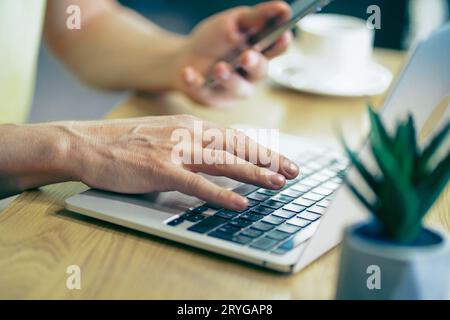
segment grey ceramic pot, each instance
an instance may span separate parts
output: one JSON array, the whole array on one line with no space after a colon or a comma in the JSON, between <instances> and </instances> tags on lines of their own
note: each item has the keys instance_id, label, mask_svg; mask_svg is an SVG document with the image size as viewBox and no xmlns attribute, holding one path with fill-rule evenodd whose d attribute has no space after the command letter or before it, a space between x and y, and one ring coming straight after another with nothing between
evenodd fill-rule
<instances>
[{"instance_id":1,"label":"grey ceramic pot","mask_svg":"<svg viewBox=\"0 0 450 320\"><path fill-rule=\"evenodd\" d=\"M345 233L343 244L336 295L337 299L437 299L450 299L450 243L448 237L438 231L427 229L423 230L418 240L415 244L408 246L386 241L372 236L373 224L360 224L348 228Z\"/></svg>"}]
</instances>

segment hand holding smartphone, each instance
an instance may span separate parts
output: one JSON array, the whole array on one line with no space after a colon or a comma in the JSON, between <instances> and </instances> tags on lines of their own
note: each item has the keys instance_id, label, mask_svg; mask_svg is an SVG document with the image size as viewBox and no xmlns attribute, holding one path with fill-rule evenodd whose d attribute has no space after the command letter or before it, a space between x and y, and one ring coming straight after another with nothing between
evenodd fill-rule
<instances>
[{"instance_id":1,"label":"hand holding smartphone","mask_svg":"<svg viewBox=\"0 0 450 320\"><path fill-rule=\"evenodd\" d=\"M247 49L254 48L263 53L270 48L281 35L286 31L294 28L298 21L309 14L320 11L324 7L331 3L333 0L297 0L291 4L292 16L290 19L280 24L279 19L275 18L269 21L266 25L260 32L249 37L245 46L232 51L220 59L220 61L224 61L232 65L233 69L241 75L245 76L245 72L239 65L238 61L241 54ZM206 86L213 87L215 86L215 79L211 74L207 77Z\"/></svg>"}]
</instances>

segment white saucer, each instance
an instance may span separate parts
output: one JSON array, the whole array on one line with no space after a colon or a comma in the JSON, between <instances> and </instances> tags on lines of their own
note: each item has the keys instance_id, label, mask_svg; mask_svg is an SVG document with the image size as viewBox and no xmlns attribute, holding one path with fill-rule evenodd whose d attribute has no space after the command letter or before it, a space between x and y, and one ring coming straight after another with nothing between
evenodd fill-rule
<instances>
[{"instance_id":1,"label":"white saucer","mask_svg":"<svg viewBox=\"0 0 450 320\"><path fill-rule=\"evenodd\" d=\"M303 56L298 52L292 51L275 59L270 62L268 71L270 79L280 85L291 89L315 94L332 96L347 97L357 97L378 95L384 93L389 87L393 78L392 74L389 70L373 61L369 65L364 73L360 75L336 74L332 74L329 72L321 72L313 68Z\"/></svg>"}]
</instances>

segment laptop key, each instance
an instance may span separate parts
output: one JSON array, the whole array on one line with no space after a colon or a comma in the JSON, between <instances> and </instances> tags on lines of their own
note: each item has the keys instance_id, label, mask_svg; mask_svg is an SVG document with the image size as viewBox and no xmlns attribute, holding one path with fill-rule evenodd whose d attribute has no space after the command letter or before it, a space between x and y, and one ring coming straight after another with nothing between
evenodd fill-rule
<instances>
[{"instance_id":1,"label":"laptop key","mask_svg":"<svg viewBox=\"0 0 450 320\"><path fill-rule=\"evenodd\" d=\"M271 198L272 200L281 202L285 204L292 202L295 198L287 196L280 194L278 195L277 195Z\"/></svg>"},{"instance_id":2,"label":"laptop key","mask_svg":"<svg viewBox=\"0 0 450 320\"><path fill-rule=\"evenodd\" d=\"M282 225L276 229L276 230L284 232L289 234L293 234L296 233L301 230L301 227L296 226L288 224L284 224Z\"/></svg>"},{"instance_id":3,"label":"laptop key","mask_svg":"<svg viewBox=\"0 0 450 320\"><path fill-rule=\"evenodd\" d=\"M296 215L296 212L289 211L287 210L281 209L276 211L272 214L278 217L284 218L285 219L289 219Z\"/></svg>"},{"instance_id":4,"label":"laptop key","mask_svg":"<svg viewBox=\"0 0 450 320\"><path fill-rule=\"evenodd\" d=\"M267 200L272 196L256 192L254 193L253 193L246 197L249 199L261 202Z\"/></svg>"},{"instance_id":5,"label":"laptop key","mask_svg":"<svg viewBox=\"0 0 450 320\"><path fill-rule=\"evenodd\" d=\"M234 226L230 224L226 224L218 228L217 231L226 233L230 234L234 234L240 231L241 229L241 228Z\"/></svg>"},{"instance_id":6,"label":"laptop key","mask_svg":"<svg viewBox=\"0 0 450 320\"><path fill-rule=\"evenodd\" d=\"M310 212L303 212L299 214L296 216L307 220L313 221L317 221L316 220L320 219L321 215L319 214L314 213Z\"/></svg>"},{"instance_id":7,"label":"laptop key","mask_svg":"<svg viewBox=\"0 0 450 320\"><path fill-rule=\"evenodd\" d=\"M219 231L214 231L210 233L207 235L213 237L218 238L224 240L231 241L233 237L233 235L231 234Z\"/></svg>"},{"instance_id":8,"label":"laptop key","mask_svg":"<svg viewBox=\"0 0 450 320\"><path fill-rule=\"evenodd\" d=\"M245 184L243 184L237 187L238 188L233 189L233 192L237 193L243 196L245 196L259 189L260 188L253 185Z\"/></svg>"},{"instance_id":9,"label":"laptop key","mask_svg":"<svg viewBox=\"0 0 450 320\"><path fill-rule=\"evenodd\" d=\"M227 222L229 220L221 217L213 216L212 216L207 218L188 228L188 230L199 233L206 233L214 229Z\"/></svg>"},{"instance_id":10,"label":"laptop key","mask_svg":"<svg viewBox=\"0 0 450 320\"><path fill-rule=\"evenodd\" d=\"M191 211L189 211L187 212L180 216L182 217L180 218L187 219L196 215L197 214Z\"/></svg>"},{"instance_id":11,"label":"laptop key","mask_svg":"<svg viewBox=\"0 0 450 320\"><path fill-rule=\"evenodd\" d=\"M316 202L321 200L326 197L324 196L316 193L310 192L302 196L302 198L309 200L315 201Z\"/></svg>"},{"instance_id":12,"label":"laptop key","mask_svg":"<svg viewBox=\"0 0 450 320\"><path fill-rule=\"evenodd\" d=\"M287 196L294 198L297 198L303 195L304 193L305 192L298 191L291 188L292 189L288 189L282 192L281 194Z\"/></svg>"},{"instance_id":13,"label":"laptop key","mask_svg":"<svg viewBox=\"0 0 450 320\"><path fill-rule=\"evenodd\" d=\"M174 219L167 223L168 225L172 226L176 226L180 224L185 221L183 218L177 218L175 219Z\"/></svg>"},{"instance_id":14,"label":"laptop key","mask_svg":"<svg viewBox=\"0 0 450 320\"><path fill-rule=\"evenodd\" d=\"M230 241L241 244L246 244L252 241L254 239L249 237L241 235L235 235L228 233L223 232L218 230L217 230L208 234L209 236L218 238L224 240Z\"/></svg>"},{"instance_id":15,"label":"laptop key","mask_svg":"<svg viewBox=\"0 0 450 320\"><path fill-rule=\"evenodd\" d=\"M327 168L325 168L320 171L320 174L328 178L332 178L335 177L336 173L333 171Z\"/></svg>"},{"instance_id":16,"label":"laptop key","mask_svg":"<svg viewBox=\"0 0 450 320\"><path fill-rule=\"evenodd\" d=\"M286 239L291 235L289 234L278 230L274 230L270 232L265 236L270 238L272 239L276 239L274 240L281 241Z\"/></svg>"},{"instance_id":17,"label":"laptop key","mask_svg":"<svg viewBox=\"0 0 450 320\"><path fill-rule=\"evenodd\" d=\"M245 228L252 224L252 221L251 221L239 217L232 220L231 220L230 224L232 224L234 226L241 228Z\"/></svg>"},{"instance_id":18,"label":"laptop key","mask_svg":"<svg viewBox=\"0 0 450 320\"><path fill-rule=\"evenodd\" d=\"M251 212L247 212L243 214L239 217L253 222L255 222L264 218L264 216L260 214Z\"/></svg>"},{"instance_id":19,"label":"laptop key","mask_svg":"<svg viewBox=\"0 0 450 320\"><path fill-rule=\"evenodd\" d=\"M206 218L207 217L201 214L195 214L195 215L185 218L188 221L193 222L197 222L202 220Z\"/></svg>"},{"instance_id":20,"label":"laptop key","mask_svg":"<svg viewBox=\"0 0 450 320\"><path fill-rule=\"evenodd\" d=\"M325 199L321 201L316 204L316 205L320 207L327 208L331 203L331 201L327 199Z\"/></svg>"},{"instance_id":21,"label":"laptop key","mask_svg":"<svg viewBox=\"0 0 450 320\"><path fill-rule=\"evenodd\" d=\"M256 207L254 207L250 210L253 212L255 212L264 215L268 215L272 213L274 210L274 209L266 207L260 205Z\"/></svg>"},{"instance_id":22,"label":"laptop key","mask_svg":"<svg viewBox=\"0 0 450 320\"><path fill-rule=\"evenodd\" d=\"M302 184L303 184L312 188L316 187L317 186L322 182L320 181L309 177L307 178L303 180L302 179Z\"/></svg>"},{"instance_id":23,"label":"laptop key","mask_svg":"<svg viewBox=\"0 0 450 320\"><path fill-rule=\"evenodd\" d=\"M251 199L247 199L248 203L248 206L249 208L252 207L259 205L260 201L258 201Z\"/></svg>"},{"instance_id":24,"label":"laptop key","mask_svg":"<svg viewBox=\"0 0 450 320\"><path fill-rule=\"evenodd\" d=\"M277 209L281 208L284 204L284 203L272 200L268 200L264 202L263 201L262 205L268 207L269 207L276 210Z\"/></svg>"},{"instance_id":25,"label":"laptop key","mask_svg":"<svg viewBox=\"0 0 450 320\"><path fill-rule=\"evenodd\" d=\"M342 180L341 181L338 177L339 181L340 182L336 183L337 180L334 180L337 178L333 178L333 179L323 184L322 187L329 188L327 189L337 190L340 186L340 184L339 184Z\"/></svg>"},{"instance_id":26,"label":"laptop key","mask_svg":"<svg viewBox=\"0 0 450 320\"><path fill-rule=\"evenodd\" d=\"M264 222L258 222L254 224L253 224L251 228L254 229L261 231L266 232L275 228L275 225L266 223Z\"/></svg>"},{"instance_id":27,"label":"laptop key","mask_svg":"<svg viewBox=\"0 0 450 320\"><path fill-rule=\"evenodd\" d=\"M312 161L308 163L307 166L309 168L316 171L322 168L323 168L324 165L321 163L319 162L321 161L315 162L317 161Z\"/></svg>"},{"instance_id":28,"label":"laptop key","mask_svg":"<svg viewBox=\"0 0 450 320\"><path fill-rule=\"evenodd\" d=\"M256 238L262 235L265 232L251 228L249 228L240 233L239 235L243 235L247 237L254 238Z\"/></svg>"},{"instance_id":29,"label":"laptop key","mask_svg":"<svg viewBox=\"0 0 450 320\"><path fill-rule=\"evenodd\" d=\"M240 234L235 236L232 239L232 241L240 244L247 244L254 240L253 239L253 238Z\"/></svg>"},{"instance_id":30,"label":"laptop key","mask_svg":"<svg viewBox=\"0 0 450 320\"><path fill-rule=\"evenodd\" d=\"M300 192L305 193L312 189L311 187L301 184L303 183L298 183L300 184L297 184L291 187L294 191L296 191Z\"/></svg>"},{"instance_id":31,"label":"laptop key","mask_svg":"<svg viewBox=\"0 0 450 320\"><path fill-rule=\"evenodd\" d=\"M260 189L259 191L258 189L258 193L265 194L263 195L273 196L279 193L281 191L279 190L264 189Z\"/></svg>"},{"instance_id":32,"label":"laptop key","mask_svg":"<svg viewBox=\"0 0 450 320\"><path fill-rule=\"evenodd\" d=\"M283 207L284 210L288 210L297 213L299 213L305 210L307 208L304 206L298 205L294 203L291 203Z\"/></svg>"},{"instance_id":33,"label":"laptop key","mask_svg":"<svg viewBox=\"0 0 450 320\"><path fill-rule=\"evenodd\" d=\"M295 217L287 221L287 224L297 226L303 228L311 224L311 221L297 217Z\"/></svg>"},{"instance_id":34,"label":"laptop key","mask_svg":"<svg viewBox=\"0 0 450 320\"><path fill-rule=\"evenodd\" d=\"M293 204L297 204L304 207L309 207L313 205L314 205L315 201L309 200L302 197L303 198L300 198L296 200L294 200Z\"/></svg>"},{"instance_id":35,"label":"laptop key","mask_svg":"<svg viewBox=\"0 0 450 320\"><path fill-rule=\"evenodd\" d=\"M279 217L275 217L277 216L269 215L271 216L267 216L262 220L263 222L275 225L279 225L283 223L286 219Z\"/></svg>"},{"instance_id":36,"label":"laptop key","mask_svg":"<svg viewBox=\"0 0 450 320\"><path fill-rule=\"evenodd\" d=\"M321 174L321 172L318 172L314 173L314 174L310 176L310 178L318 181L323 182L329 179L326 175Z\"/></svg>"},{"instance_id":37,"label":"laptop key","mask_svg":"<svg viewBox=\"0 0 450 320\"><path fill-rule=\"evenodd\" d=\"M325 213L326 209L325 207L321 207L321 206L316 205L312 207L311 207L306 211L309 212L310 212L322 215L323 214Z\"/></svg>"},{"instance_id":38,"label":"laptop key","mask_svg":"<svg viewBox=\"0 0 450 320\"><path fill-rule=\"evenodd\" d=\"M334 192L334 190L330 189L320 186L312 190L311 191L311 192L325 196L329 196L330 194Z\"/></svg>"},{"instance_id":39,"label":"laptop key","mask_svg":"<svg viewBox=\"0 0 450 320\"><path fill-rule=\"evenodd\" d=\"M262 237L253 242L250 246L251 247L260 250L266 251L274 247L279 241L277 241L277 240L265 237Z\"/></svg>"},{"instance_id":40,"label":"laptop key","mask_svg":"<svg viewBox=\"0 0 450 320\"><path fill-rule=\"evenodd\" d=\"M205 206L201 205L203 206L197 207L191 210L191 212L198 213L203 213L203 212L208 210L208 208L209 207Z\"/></svg>"},{"instance_id":41,"label":"laptop key","mask_svg":"<svg viewBox=\"0 0 450 320\"><path fill-rule=\"evenodd\" d=\"M300 177L303 178L304 178L308 176L314 172L315 171L307 167L303 166L302 165L301 170Z\"/></svg>"},{"instance_id":42,"label":"laptop key","mask_svg":"<svg viewBox=\"0 0 450 320\"><path fill-rule=\"evenodd\" d=\"M214 204L208 203L207 202L204 206L208 208L219 210L222 209L222 206Z\"/></svg>"},{"instance_id":43,"label":"laptop key","mask_svg":"<svg viewBox=\"0 0 450 320\"><path fill-rule=\"evenodd\" d=\"M277 248L276 248L272 251L270 252L278 255L282 255L288 252L288 251L290 251L283 248L279 247Z\"/></svg>"},{"instance_id":44,"label":"laptop key","mask_svg":"<svg viewBox=\"0 0 450 320\"><path fill-rule=\"evenodd\" d=\"M223 209L219 211L215 214L215 216L220 217L227 219L231 219L239 215L240 214L239 212L230 210Z\"/></svg>"}]
</instances>

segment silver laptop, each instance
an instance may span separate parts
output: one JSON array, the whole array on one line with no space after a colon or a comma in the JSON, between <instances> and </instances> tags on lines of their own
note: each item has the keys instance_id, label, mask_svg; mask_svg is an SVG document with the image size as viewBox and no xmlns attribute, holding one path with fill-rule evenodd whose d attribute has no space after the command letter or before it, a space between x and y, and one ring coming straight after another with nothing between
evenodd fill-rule
<instances>
[{"instance_id":1,"label":"silver laptop","mask_svg":"<svg viewBox=\"0 0 450 320\"><path fill-rule=\"evenodd\" d=\"M353 170L347 170L348 160L337 152L312 146L298 137L281 135L280 151L296 160L302 172L298 179L291 181L281 190L274 191L243 184L225 178L215 179L217 183L234 190L249 199L249 209L243 212L231 211L201 202L197 199L175 192L131 196L92 190L76 195L66 200L66 208L72 211L192 246L231 257L282 272L294 272L303 268L339 243L345 226L365 218L366 212L353 198L347 188L341 188L344 174L353 175ZM391 124L408 112L413 113L419 128L424 124L436 106L450 94L450 26L447 26L419 45L411 55L407 64L383 108L383 119ZM449 121L448 105L443 118ZM291 153L295 149L301 157Z\"/></svg>"}]
</instances>

